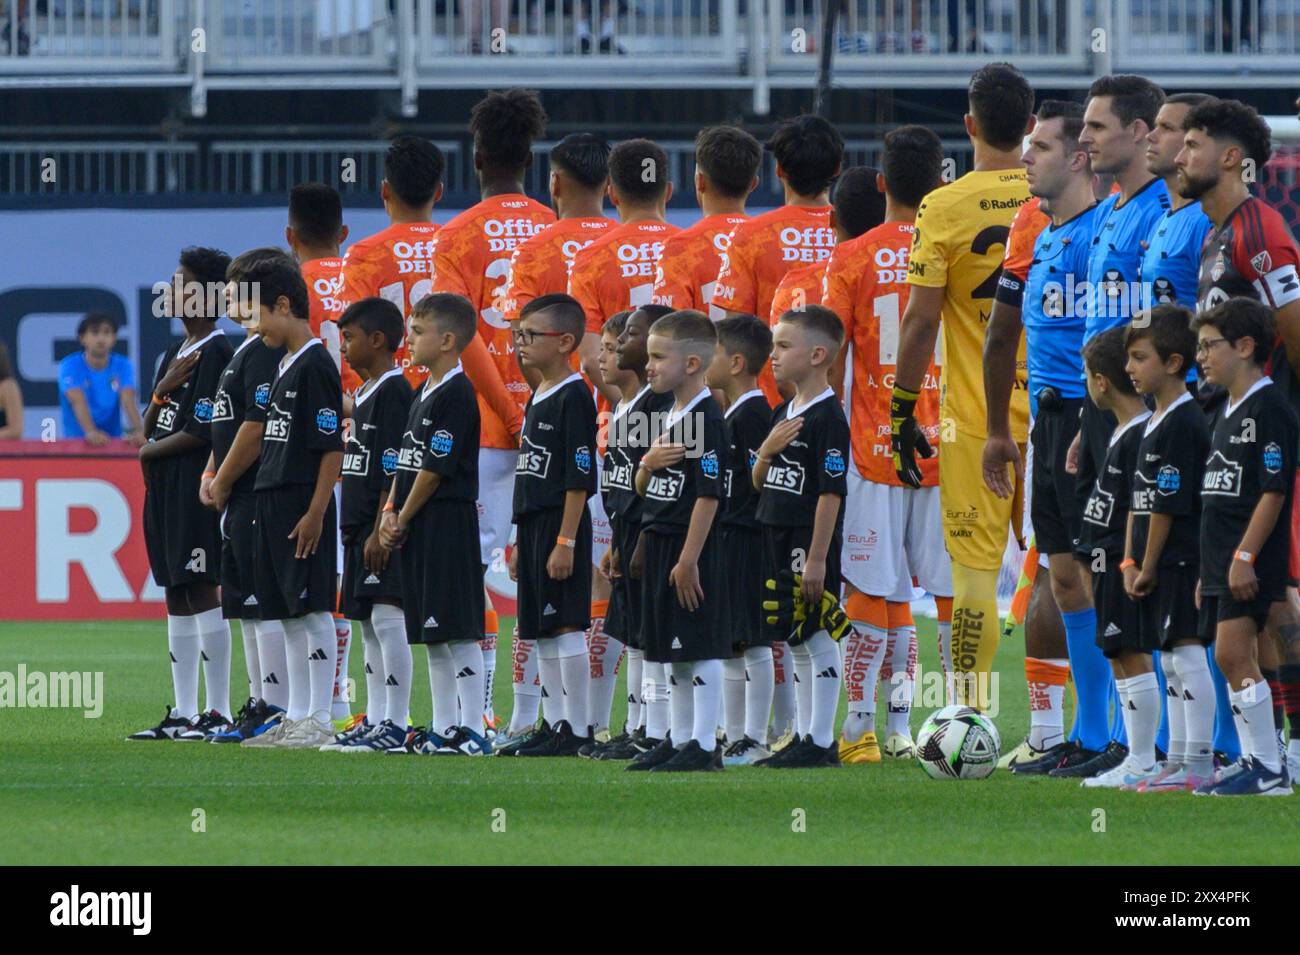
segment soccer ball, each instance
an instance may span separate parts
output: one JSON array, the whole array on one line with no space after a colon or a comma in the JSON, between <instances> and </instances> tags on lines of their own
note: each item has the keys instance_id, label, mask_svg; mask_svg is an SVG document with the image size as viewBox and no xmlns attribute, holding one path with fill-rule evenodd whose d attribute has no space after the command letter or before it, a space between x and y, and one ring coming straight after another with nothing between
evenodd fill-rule
<instances>
[{"instance_id":1,"label":"soccer ball","mask_svg":"<svg viewBox=\"0 0 1300 955\"><path fill-rule=\"evenodd\" d=\"M931 714L924 723L916 740L916 752L922 767L931 778L982 779L990 775L996 767L1000 752L1000 738L993 721L985 715L969 707L958 705L950 705Z\"/></svg>"}]
</instances>

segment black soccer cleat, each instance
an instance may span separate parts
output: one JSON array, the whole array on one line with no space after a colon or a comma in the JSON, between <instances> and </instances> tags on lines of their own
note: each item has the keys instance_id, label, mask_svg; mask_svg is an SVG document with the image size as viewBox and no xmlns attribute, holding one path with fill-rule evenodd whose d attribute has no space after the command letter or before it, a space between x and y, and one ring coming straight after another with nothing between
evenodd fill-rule
<instances>
[{"instance_id":1,"label":"black soccer cleat","mask_svg":"<svg viewBox=\"0 0 1300 955\"><path fill-rule=\"evenodd\" d=\"M172 716L172 707L168 706L162 721L156 726L133 734L125 738L129 741L175 740L180 734L190 728L190 720L177 716Z\"/></svg>"},{"instance_id":2,"label":"black soccer cleat","mask_svg":"<svg viewBox=\"0 0 1300 955\"><path fill-rule=\"evenodd\" d=\"M208 741L215 743L239 743L256 735L256 731L272 715L265 700L250 698L235 717L234 725L224 731L213 734Z\"/></svg>"},{"instance_id":3,"label":"black soccer cleat","mask_svg":"<svg viewBox=\"0 0 1300 955\"><path fill-rule=\"evenodd\" d=\"M652 749L636 756L626 768L627 771L648 771L672 759L676 754L676 749L672 744L670 736L666 736Z\"/></svg>"},{"instance_id":4,"label":"black soccer cleat","mask_svg":"<svg viewBox=\"0 0 1300 955\"><path fill-rule=\"evenodd\" d=\"M791 769L836 767L841 765L838 755L838 748L834 740L828 748L817 745L809 733L797 743L784 750L770 761L761 761L755 764L772 768Z\"/></svg>"},{"instance_id":5,"label":"black soccer cleat","mask_svg":"<svg viewBox=\"0 0 1300 955\"><path fill-rule=\"evenodd\" d=\"M715 745L714 751L706 752L693 737L668 760L651 768L650 772L704 772L719 771L723 768L719 758L721 748Z\"/></svg>"},{"instance_id":6,"label":"black soccer cleat","mask_svg":"<svg viewBox=\"0 0 1300 955\"><path fill-rule=\"evenodd\" d=\"M623 732L602 742L597 742L594 737L591 742L586 744L579 750L578 755L583 758L596 759L600 758L598 754L604 749L626 743L631 739L627 732Z\"/></svg>"},{"instance_id":7,"label":"black soccer cleat","mask_svg":"<svg viewBox=\"0 0 1300 955\"><path fill-rule=\"evenodd\" d=\"M534 728L518 739L499 748L493 748L496 756L517 756L523 748L537 745L552 735L553 731L550 725L543 718Z\"/></svg>"},{"instance_id":8,"label":"black soccer cleat","mask_svg":"<svg viewBox=\"0 0 1300 955\"><path fill-rule=\"evenodd\" d=\"M580 736L576 735L567 720L559 720L545 738L532 745L521 748L515 755L522 757L574 756L591 739L590 735Z\"/></svg>"},{"instance_id":9,"label":"black soccer cleat","mask_svg":"<svg viewBox=\"0 0 1300 955\"><path fill-rule=\"evenodd\" d=\"M647 740L643 729L639 729L627 735L627 739L617 742L613 740L597 749L593 755L593 759L604 761L625 761L632 760L643 752L642 748L648 742L651 748L658 744L659 740Z\"/></svg>"},{"instance_id":10,"label":"black soccer cleat","mask_svg":"<svg viewBox=\"0 0 1300 955\"><path fill-rule=\"evenodd\" d=\"M1045 775L1062 764L1066 760L1072 758L1081 748L1077 742L1071 741L1064 741L1049 748L1033 760L1013 763L1008 769L1014 774L1021 775ZM1086 758L1091 758L1095 753L1090 752Z\"/></svg>"},{"instance_id":11,"label":"black soccer cleat","mask_svg":"<svg viewBox=\"0 0 1300 955\"><path fill-rule=\"evenodd\" d=\"M1074 778L1081 779L1090 778L1114 768L1122 763L1129 753L1128 747L1112 740L1102 752L1095 755L1090 759L1070 765L1063 764L1047 774L1054 778Z\"/></svg>"}]
</instances>

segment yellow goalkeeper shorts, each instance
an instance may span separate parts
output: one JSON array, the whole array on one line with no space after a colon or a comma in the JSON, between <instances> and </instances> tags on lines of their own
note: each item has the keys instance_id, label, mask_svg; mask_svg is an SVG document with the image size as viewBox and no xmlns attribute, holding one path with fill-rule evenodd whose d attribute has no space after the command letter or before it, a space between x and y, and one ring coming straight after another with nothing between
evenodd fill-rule
<instances>
[{"instance_id":1,"label":"yellow goalkeeper shorts","mask_svg":"<svg viewBox=\"0 0 1300 955\"><path fill-rule=\"evenodd\" d=\"M1013 499L1000 499L988 489L983 480L982 457L985 439L954 431L952 440L941 441L939 461L940 500L946 547L952 561L977 570L996 570L1001 567L1010 529L1019 537L1023 508L1023 487L1018 484Z\"/></svg>"}]
</instances>

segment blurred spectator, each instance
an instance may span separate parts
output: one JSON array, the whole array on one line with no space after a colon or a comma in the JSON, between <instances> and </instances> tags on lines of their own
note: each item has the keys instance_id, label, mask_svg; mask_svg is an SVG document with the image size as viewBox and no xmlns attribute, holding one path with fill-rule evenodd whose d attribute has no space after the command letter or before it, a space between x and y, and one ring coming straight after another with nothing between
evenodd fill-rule
<instances>
[{"instance_id":1,"label":"blurred spectator","mask_svg":"<svg viewBox=\"0 0 1300 955\"><path fill-rule=\"evenodd\" d=\"M23 401L17 379L14 375L7 348L0 342L0 440L20 440L23 435Z\"/></svg>"},{"instance_id":2,"label":"blurred spectator","mask_svg":"<svg viewBox=\"0 0 1300 955\"><path fill-rule=\"evenodd\" d=\"M77 334L83 351L63 359L59 367L59 382L64 438L82 437L92 446L105 446L111 439L122 437L137 447L144 443L140 413L137 403L134 370L126 357L113 351L117 340L117 326L112 317L104 313L87 313L78 325ZM130 425L124 435L122 426L123 411Z\"/></svg>"}]
</instances>

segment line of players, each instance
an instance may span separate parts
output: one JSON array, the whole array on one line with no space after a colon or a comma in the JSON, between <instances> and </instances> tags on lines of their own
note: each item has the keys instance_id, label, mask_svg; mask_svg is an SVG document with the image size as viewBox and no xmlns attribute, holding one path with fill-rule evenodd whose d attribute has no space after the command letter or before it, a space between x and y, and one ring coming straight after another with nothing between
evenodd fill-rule
<instances>
[{"instance_id":1,"label":"line of players","mask_svg":"<svg viewBox=\"0 0 1300 955\"><path fill-rule=\"evenodd\" d=\"M961 677L987 672L998 633L992 587L1012 509L994 494L971 494L973 460L936 470L932 461L907 462L918 433L943 446L947 460L985 450L973 350L983 348L981 301L993 298L1001 247L1014 251L1028 205L1008 232L1007 222L1026 198L1019 143L1030 122L1033 94L1013 68L995 64L972 78L967 126L975 146L975 172L925 198L938 183L939 141L919 126L896 131L886 143L884 197L866 170L848 170L838 179L834 221L826 195L839 170L843 144L830 126L809 116L781 125L770 141L788 203L769 214L747 221L742 210L761 156L756 142L738 130L715 126L698 140L696 187L705 218L681 232L663 221L670 185L643 170L667 169L663 152L644 139L621 143L605 160L595 137L568 137L552 154L551 193L560 220L547 226L549 211L521 195L527 147L544 122L535 100L520 91L491 95L477 107L472 122L484 201L440 230L428 220L440 189L441 158L430 144L402 139L392 151L383 195L393 227L350 248L340 283L340 304L368 291L407 306L435 288L462 293L478 308L480 331L500 379L465 367L480 394L496 392L497 435L484 424L484 448L514 440L516 407L539 381L510 355L509 327L531 298L563 287L574 293L586 312L588 332L602 332L608 317L651 298L666 308L707 307L714 318L746 312L778 318L788 304L804 310L824 295L846 325L852 394L847 402L856 435L875 433L876 441L854 441L844 510L846 605L855 624L843 650L851 703L840 752L850 761L879 759L873 728L875 680L885 645L891 666L910 667L915 637L906 609L913 577L938 597L945 659L959 697L976 704L985 681ZM589 634L590 669L612 689L614 662L627 642L633 730L654 711L662 724L670 676L646 661L624 623L620 641L605 621L606 634ZM1066 661L1045 653L1027 662L1027 674L1047 706L1034 709L1033 756L1051 750L1053 724L1058 738ZM515 712L505 750L536 718L541 687L531 641L516 645ZM793 692L811 681L785 678L785 647L774 642L775 724L808 726L814 705ZM1139 149L1156 122L1122 116L1122 94L1095 87L1088 105ZM951 367L942 420L956 424L954 435L940 434L934 342L940 313ZM623 397L600 373L600 339L588 333L579 344L580 366L607 402ZM730 661L728 684L765 683L766 656L756 646ZM741 762L762 747L756 718L742 738L739 704L727 707L728 736ZM993 375L992 332L986 372L996 388L1020 378L1017 398L1040 392L1018 374ZM815 581L823 566L796 547L787 559ZM619 226L600 216L607 175ZM618 582L620 517L614 513L616 544L607 568ZM884 435L891 426L900 464L892 475ZM483 491L478 514L488 514L505 496ZM880 409L897 360L892 416ZM911 233L926 211L932 212L925 245ZM769 372L758 378L768 402L780 399ZM613 746L619 756L635 750L646 732ZM934 543L942 522L954 564ZM907 751L906 716L890 742ZM480 467L500 490L505 456L495 469ZM955 658L947 654L949 620L956 619ZM1082 159L1100 169L1101 150L1090 147ZM934 499L955 496L978 503L954 507ZM479 521L484 542L506 540ZM997 437L992 389L987 434ZM596 574L593 609L600 610L602 574ZM547 703L546 728L560 721ZM1032 142L1023 164L1034 170ZM639 520L623 520L624 536ZM1103 275L1116 284L1113 264Z\"/></svg>"}]
</instances>

